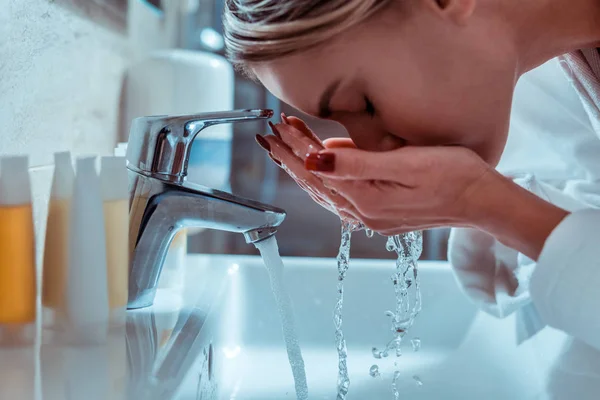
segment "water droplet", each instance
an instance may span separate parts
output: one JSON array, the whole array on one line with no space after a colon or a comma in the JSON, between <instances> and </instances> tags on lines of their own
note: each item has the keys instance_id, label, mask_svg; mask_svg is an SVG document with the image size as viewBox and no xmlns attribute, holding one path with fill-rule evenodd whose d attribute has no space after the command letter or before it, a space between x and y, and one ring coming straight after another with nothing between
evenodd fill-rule
<instances>
[{"instance_id":1,"label":"water droplet","mask_svg":"<svg viewBox=\"0 0 600 400\"><path fill-rule=\"evenodd\" d=\"M394 363L394 367L397 368L398 367L398 363L396 360Z\"/></svg>"},{"instance_id":2,"label":"water droplet","mask_svg":"<svg viewBox=\"0 0 600 400\"><path fill-rule=\"evenodd\" d=\"M386 243L386 250L390 252L395 251L396 247L393 237L388 237L388 239Z\"/></svg>"},{"instance_id":3,"label":"water droplet","mask_svg":"<svg viewBox=\"0 0 600 400\"><path fill-rule=\"evenodd\" d=\"M380 373L378 365L372 365L370 368L369 372L371 377L379 377L380 375Z\"/></svg>"},{"instance_id":4,"label":"water droplet","mask_svg":"<svg viewBox=\"0 0 600 400\"><path fill-rule=\"evenodd\" d=\"M420 350L421 346L421 342L420 338L416 337L411 340L411 344L414 352L418 352Z\"/></svg>"},{"instance_id":5,"label":"water droplet","mask_svg":"<svg viewBox=\"0 0 600 400\"><path fill-rule=\"evenodd\" d=\"M372 238L374 235L374 231L370 229L366 228L365 229L365 233L368 238Z\"/></svg>"},{"instance_id":6,"label":"water droplet","mask_svg":"<svg viewBox=\"0 0 600 400\"><path fill-rule=\"evenodd\" d=\"M394 318L395 317L395 313L391 311L387 310L389 311L385 311L385 315L388 317Z\"/></svg>"},{"instance_id":7,"label":"water droplet","mask_svg":"<svg viewBox=\"0 0 600 400\"><path fill-rule=\"evenodd\" d=\"M377 359L381 359L382 357L382 352L380 351L375 347L372 348L372 353L373 357Z\"/></svg>"},{"instance_id":8,"label":"water droplet","mask_svg":"<svg viewBox=\"0 0 600 400\"><path fill-rule=\"evenodd\" d=\"M402 355L401 347L398 345L396 348L396 357L401 357Z\"/></svg>"},{"instance_id":9,"label":"water droplet","mask_svg":"<svg viewBox=\"0 0 600 400\"><path fill-rule=\"evenodd\" d=\"M413 378L415 381L416 385L420 387L423 386L423 383L419 377L420 376L414 375Z\"/></svg>"}]
</instances>

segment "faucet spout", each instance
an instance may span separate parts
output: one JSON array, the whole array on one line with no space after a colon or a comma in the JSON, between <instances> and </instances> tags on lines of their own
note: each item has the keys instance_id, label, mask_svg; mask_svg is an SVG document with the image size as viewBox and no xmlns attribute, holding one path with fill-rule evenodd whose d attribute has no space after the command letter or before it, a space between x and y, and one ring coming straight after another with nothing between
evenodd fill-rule
<instances>
[{"instance_id":1,"label":"faucet spout","mask_svg":"<svg viewBox=\"0 0 600 400\"><path fill-rule=\"evenodd\" d=\"M274 235L286 216L285 211L280 209L197 185L187 184L180 186L162 182L136 174L133 179L137 181L136 187L138 192L133 198L130 210L130 241L136 241L131 243L133 261L130 270L129 295L128 309L147 307L152 305L161 271L171 243L177 232L186 227L198 227L244 234L248 243L258 242Z\"/></svg>"}]
</instances>

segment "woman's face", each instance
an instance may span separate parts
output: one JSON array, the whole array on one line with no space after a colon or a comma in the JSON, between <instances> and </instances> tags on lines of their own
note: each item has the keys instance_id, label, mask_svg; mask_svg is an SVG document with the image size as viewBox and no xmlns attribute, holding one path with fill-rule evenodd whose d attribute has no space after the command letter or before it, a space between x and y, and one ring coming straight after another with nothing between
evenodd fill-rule
<instances>
[{"instance_id":1,"label":"woman's face","mask_svg":"<svg viewBox=\"0 0 600 400\"><path fill-rule=\"evenodd\" d=\"M492 165L497 164L505 146L513 90L517 79L517 63L511 36L491 2L468 0L439 1L433 0L413 0L408 7L404 1L396 1L373 17L338 36L325 45L276 60L251 66L260 81L278 98L306 113L334 120L343 124L358 147L366 150L385 151L405 145L429 146L442 145L460 145L470 148Z\"/></svg>"}]
</instances>

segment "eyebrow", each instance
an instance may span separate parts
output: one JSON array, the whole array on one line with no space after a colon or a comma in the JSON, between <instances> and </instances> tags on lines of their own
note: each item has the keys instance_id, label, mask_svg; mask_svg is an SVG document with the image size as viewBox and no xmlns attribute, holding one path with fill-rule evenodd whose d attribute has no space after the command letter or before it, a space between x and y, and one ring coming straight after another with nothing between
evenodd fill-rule
<instances>
[{"instance_id":1,"label":"eyebrow","mask_svg":"<svg viewBox=\"0 0 600 400\"><path fill-rule=\"evenodd\" d=\"M340 78L329 85L322 95L319 101L319 107L318 116L321 118L325 118L329 117L332 113L330 106L330 102L341 82Z\"/></svg>"}]
</instances>

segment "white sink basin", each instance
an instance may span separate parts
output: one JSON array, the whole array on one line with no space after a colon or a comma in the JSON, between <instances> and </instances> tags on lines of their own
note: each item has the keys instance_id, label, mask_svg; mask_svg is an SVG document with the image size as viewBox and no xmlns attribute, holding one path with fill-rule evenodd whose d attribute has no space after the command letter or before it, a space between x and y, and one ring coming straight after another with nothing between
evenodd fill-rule
<instances>
[{"instance_id":1,"label":"white sink basin","mask_svg":"<svg viewBox=\"0 0 600 400\"><path fill-rule=\"evenodd\" d=\"M190 256L183 291L160 289L153 307L128 313L126 330L112 333L107 345L74 347L42 344L39 354L35 348L0 348L0 399L47 400L142 400L270 400L295 399L294 385L284 346L279 317L262 260L258 257ZM389 321L383 312L394 307L393 288L389 277L393 271L394 261L353 260L347 275L344 310L344 327L348 348L348 363L351 382L347 399L394 399L391 387L395 361L400 374L398 385L401 399L460 400L598 399L600 391L600 353L579 343L572 343L563 333L547 328L525 343L517 346L515 317L499 320L479 312L459 290L446 263L420 263L423 310L405 338L404 354L399 358L374 359L370 348L383 346L391 337ZM337 359L334 342L333 311L336 294L337 273L335 260L287 258L285 281L294 304L296 326L304 358L311 399L336 399ZM414 336L422 340L422 349L413 353L410 341ZM372 378L368 372L373 364L379 365L380 377Z\"/></svg>"},{"instance_id":2,"label":"white sink basin","mask_svg":"<svg viewBox=\"0 0 600 400\"><path fill-rule=\"evenodd\" d=\"M393 287L389 278L395 266L393 260L381 261L353 260L347 276L344 309L344 330L348 346L348 361L351 383L347 399L394 399L391 388L395 361L401 374L398 384L402 399L419 399L504 400L561 398L550 392L547 377L560 346L554 346L557 351L548 351L548 344L561 343L565 335L547 328L532 340L517 346L514 316L501 321L478 311L458 289L447 263L420 263L423 310L406 337L404 353L400 358L374 359L371 353L372 346L381 347L391 339L389 320L383 312L394 307ZM191 256L186 278L186 304L195 299L196 308L182 331L182 317L169 344L162 350L162 366L154 371L151 385L141 384L148 396L157 398L250 400L295 399L294 385L283 341L279 317L262 260L257 257ZM294 305L296 325L306 367L310 399L336 399L337 362L332 315L336 294L337 269L334 259L305 259L287 258L285 281ZM415 337L422 339L422 349L414 353L409 340ZM370 377L369 369L374 363L379 366L381 377ZM128 345L136 341L128 326ZM419 385L414 377L418 377L423 384Z\"/></svg>"}]
</instances>

